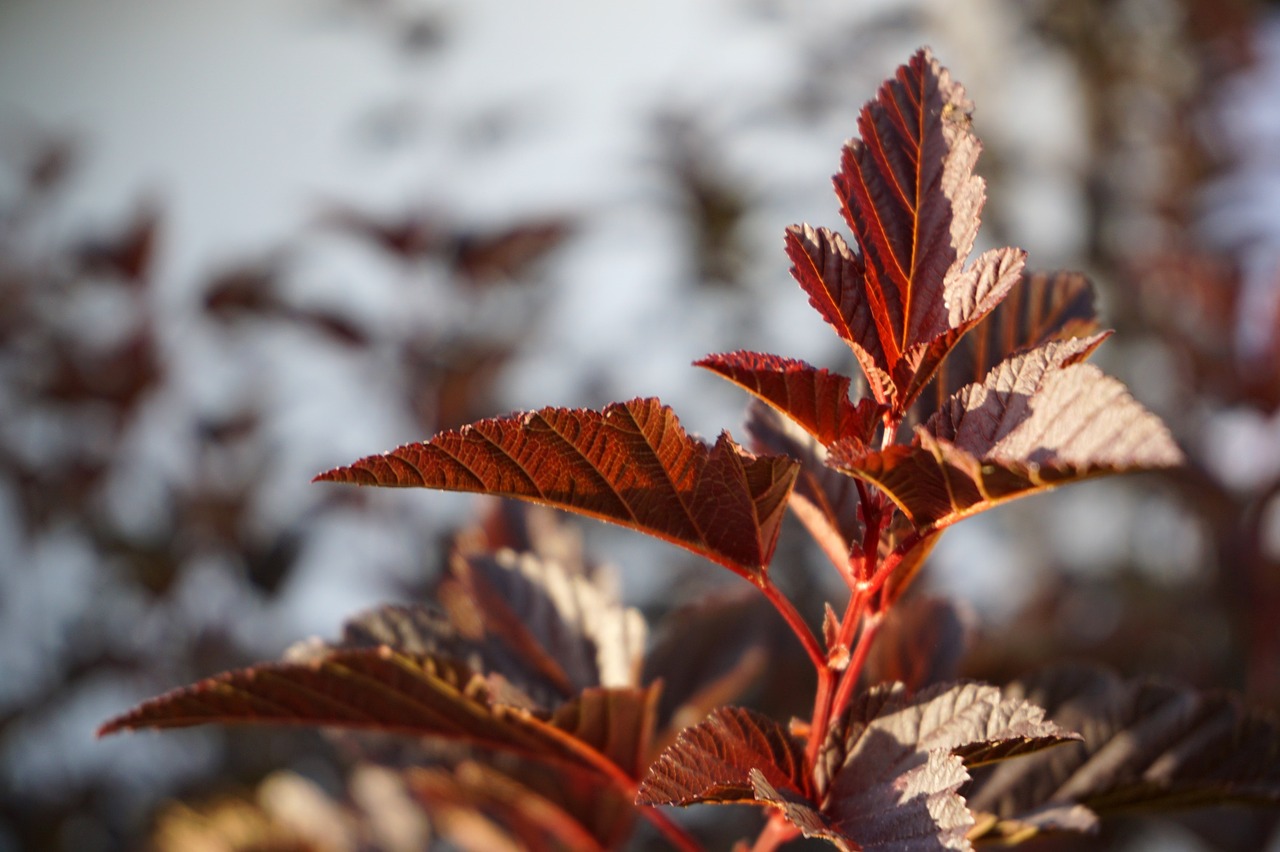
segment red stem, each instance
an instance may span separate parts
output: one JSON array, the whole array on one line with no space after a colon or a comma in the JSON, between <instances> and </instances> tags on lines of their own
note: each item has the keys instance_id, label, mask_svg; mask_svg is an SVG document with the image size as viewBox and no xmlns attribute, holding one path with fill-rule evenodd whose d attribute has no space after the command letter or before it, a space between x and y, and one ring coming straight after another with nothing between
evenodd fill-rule
<instances>
[{"instance_id":1,"label":"red stem","mask_svg":"<svg viewBox=\"0 0 1280 852\"><path fill-rule=\"evenodd\" d=\"M794 838L800 833L799 829L786 820L780 812L775 811L751 848L751 852L771 852L780 845Z\"/></svg>"},{"instance_id":2,"label":"red stem","mask_svg":"<svg viewBox=\"0 0 1280 852\"><path fill-rule=\"evenodd\" d=\"M766 574L758 584L768 600L787 622L805 649L817 671L821 672L826 666L825 654L810 628L793 604L772 582Z\"/></svg>"},{"instance_id":3,"label":"red stem","mask_svg":"<svg viewBox=\"0 0 1280 852\"><path fill-rule=\"evenodd\" d=\"M837 716L846 709L850 700L869 652L882 621L882 614L874 612L866 614L863 620L863 628L849 664L843 673L832 703L832 715Z\"/></svg>"}]
</instances>

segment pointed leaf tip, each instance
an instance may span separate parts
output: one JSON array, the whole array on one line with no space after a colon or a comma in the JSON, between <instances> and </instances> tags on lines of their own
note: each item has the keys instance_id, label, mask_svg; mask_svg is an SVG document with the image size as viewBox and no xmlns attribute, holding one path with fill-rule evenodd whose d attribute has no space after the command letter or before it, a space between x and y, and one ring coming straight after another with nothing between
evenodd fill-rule
<instances>
[{"instance_id":1,"label":"pointed leaf tip","mask_svg":"<svg viewBox=\"0 0 1280 852\"><path fill-rule=\"evenodd\" d=\"M877 401L891 405L896 418L902 416L958 339L992 310L1020 278L1024 254L1015 248L988 252L966 267L977 233L985 192L984 182L972 172L981 148L968 120L972 106L963 89L926 49L917 54L881 87L875 99L864 106L858 119L859 137L846 144L834 185L857 252L835 233L802 225L787 232L787 251L793 263L792 273L822 316L853 349Z\"/></svg>"},{"instance_id":2,"label":"pointed leaf tip","mask_svg":"<svg viewBox=\"0 0 1280 852\"><path fill-rule=\"evenodd\" d=\"M851 379L840 374L814 367L803 361L764 353L739 351L731 353L709 355L694 363L737 384L791 419L825 446L844 438L857 438L869 442L883 410L873 399L865 398L855 403L850 399Z\"/></svg>"},{"instance_id":3,"label":"pointed leaf tip","mask_svg":"<svg viewBox=\"0 0 1280 852\"><path fill-rule=\"evenodd\" d=\"M772 558L787 500L796 475L796 463L784 456L756 456L744 450L723 433L712 448L687 434L670 408L651 398L607 405L603 410L551 408L485 420L321 474L318 481L473 492L523 499L622 525L669 541L708 558L751 580L760 576Z\"/></svg>"},{"instance_id":4,"label":"pointed leaf tip","mask_svg":"<svg viewBox=\"0 0 1280 852\"><path fill-rule=\"evenodd\" d=\"M1135 401L1121 383L1079 359L1096 345L1097 337L1052 342L1010 358L993 368L983 382L959 390L923 427L917 427L913 443L874 452L855 444L833 446L830 462L839 469L872 482L889 494L919 529L939 528L1011 499L1089 477L1122 472L1173 467L1182 463L1182 454L1161 420Z\"/></svg>"}]
</instances>

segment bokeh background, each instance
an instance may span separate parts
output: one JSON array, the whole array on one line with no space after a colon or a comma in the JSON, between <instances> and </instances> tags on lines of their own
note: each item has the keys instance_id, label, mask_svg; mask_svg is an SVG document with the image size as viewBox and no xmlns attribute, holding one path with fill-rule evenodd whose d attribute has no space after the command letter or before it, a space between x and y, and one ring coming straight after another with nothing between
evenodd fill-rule
<instances>
[{"instance_id":1,"label":"bokeh background","mask_svg":"<svg viewBox=\"0 0 1280 852\"><path fill-rule=\"evenodd\" d=\"M481 417L542 405L586 406L658 394L695 433L740 432L744 396L688 364L706 353L743 348L774 351L847 372L857 368L787 275L781 232L791 222L838 223L829 179L861 103L919 45L928 44L971 93L988 192L982 242L1028 248L1032 266L1085 269L1099 287L1104 323L1120 330L1095 358L1170 423L1191 460L1185 471L1086 484L1010 505L944 536L922 582L969 602L978 625L968 671L999 682L1048 660L1075 657L1245 692L1254 703L1280 709L1280 273L1280 7L1250 0L741 0L519 3L514 0L171 0L0 0L0 851L139 849L166 803L247 789L280 769L332 791L342 771L317 735L210 730L94 739L98 724L145 697L223 669L273 657L307 635L335 636L344 618L378 602L419 599L439 568L442 539L475 511L475 501L444 494L367 493L308 484L315 472ZM586 527L587 545L616 566L624 598L655 617L724 579L706 565L616 530ZM1081 849L1280 849L1271 820L1232 815L1233 832L1208 817L1120 825ZM783 549L805 578L814 554Z\"/></svg>"}]
</instances>

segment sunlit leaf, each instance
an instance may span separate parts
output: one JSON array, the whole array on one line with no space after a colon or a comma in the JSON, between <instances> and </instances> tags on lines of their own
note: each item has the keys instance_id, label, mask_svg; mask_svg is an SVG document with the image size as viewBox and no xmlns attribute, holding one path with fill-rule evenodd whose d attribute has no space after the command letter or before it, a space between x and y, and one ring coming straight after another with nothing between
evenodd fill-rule
<instances>
[{"instance_id":1,"label":"sunlit leaf","mask_svg":"<svg viewBox=\"0 0 1280 852\"><path fill-rule=\"evenodd\" d=\"M819 769L819 779L830 777L835 784L852 749L873 730L882 732L901 745L925 749L943 749L959 756L971 767L1037 751L1080 738L1046 719L1044 709L1020 697L1006 695L997 687L969 681L936 684L911 696L901 683L877 685L857 699L829 737Z\"/></svg>"},{"instance_id":2,"label":"sunlit leaf","mask_svg":"<svg viewBox=\"0 0 1280 852\"><path fill-rule=\"evenodd\" d=\"M1098 330L1093 287L1084 275L1074 272L1031 273L1023 272L1018 284L1011 289L1000 304L963 336L947 355L930 382L929 392L922 396L916 405L921 422L943 405L948 398L967 384L982 381L991 369L1010 355L1042 346L1052 341L1088 336L1100 344L1102 337L1094 337Z\"/></svg>"},{"instance_id":3,"label":"sunlit leaf","mask_svg":"<svg viewBox=\"0 0 1280 852\"><path fill-rule=\"evenodd\" d=\"M674 542L749 578L758 579L771 559L797 465L785 457L757 457L743 450L723 432L712 448L687 435L672 412L653 398L609 405L602 411L548 408L511 417L490 419L321 474L316 481L468 491L525 499L616 523Z\"/></svg>"},{"instance_id":4,"label":"sunlit leaf","mask_svg":"<svg viewBox=\"0 0 1280 852\"><path fill-rule=\"evenodd\" d=\"M695 363L736 383L792 419L824 445L845 438L857 438L867 443L879 422L880 408L870 397L860 400L856 405L850 399L850 378L799 361L768 354L741 351L708 356Z\"/></svg>"},{"instance_id":5,"label":"sunlit leaf","mask_svg":"<svg viewBox=\"0 0 1280 852\"><path fill-rule=\"evenodd\" d=\"M815 779L822 798L822 828L809 833L845 843L849 848L866 850L969 849L966 834L974 822L957 790L969 778L966 767L1037 751L1075 737L1043 719L1042 710L1021 700L1006 697L995 687L965 682L956 684L940 684L909 698L901 684L879 686L862 695L832 727L815 770Z\"/></svg>"},{"instance_id":6,"label":"sunlit leaf","mask_svg":"<svg viewBox=\"0 0 1280 852\"><path fill-rule=\"evenodd\" d=\"M1019 279L1024 253L1008 248L986 252L967 266L985 199L984 182L972 172L981 146L970 128L970 104L964 90L925 48L914 55L859 113L859 137L847 143L834 184L857 248L856 252L838 234L805 226L791 227L786 236L793 274L819 312L855 352L875 398L901 416L960 337L991 311Z\"/></svg>"},{"instance_id":7,"label":"sunlit leaf","mask_svg":"<svg viewBox=\"0 0 1280 852\"><path fill-rule=\"evenodd\" d=\"M1013 498L1091 476L1178 465L1182 457L1165 425L1131 397L1123 385L1090 365L1076 362L1093 345L1088 338L1052 343L1001 362L982 383L964 387L924 427L917 427L912 443L869 452L855 445L835 445L830 456L835 466L882 488L920 529L939 528Z\"/></svg>"},{"instance_id":8,"label":"sunlit leaf","mask_svg":"<svg viewBox=\"0 0 1280 852\"><path fill-rule=\"evenodd\" d=\"M743 708L721 707L699 725L683 730L676 742L665 750L651 765L636 799L641 804L757 803L751 777L752 770L761 773L771 784L805 796L811 788L804 751L782 726L768 717Z\"/></svg>"}]
</instances>

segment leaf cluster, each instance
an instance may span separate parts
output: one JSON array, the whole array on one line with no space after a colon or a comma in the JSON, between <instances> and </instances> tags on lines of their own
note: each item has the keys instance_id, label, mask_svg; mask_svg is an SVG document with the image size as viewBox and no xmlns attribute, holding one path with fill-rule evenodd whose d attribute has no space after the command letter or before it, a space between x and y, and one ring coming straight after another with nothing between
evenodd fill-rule
<instances>
[{"instance_id":1,"label":"leaf cluster","mask_svg":"<svg viewBox=\"0 0 1280 852\"><path fill-rule=\"evenodd\" d=\"M318 481L449 490L512 498L608 521L670 542L729 570L754 586L793 631L817 675L811 716L788 724L732 703L754 672L750 660L698 683L683 682L646 657L645 621L606 594L586 564L543 554L531 536L490 532L480 547L459 543L432 606L385 608L352 621L338 644L305 646L285 661L229 672L147 702L104 726L103 732L217 722L306 724L425 738L386 751L385 740L363 741L369 753L403 764L404 785L440 826L473 824L449 817L467 812L515 844L536 848L614 848L642 817L680 849L699 846L660 806L706 803L759 805L770 816L754 848L768 849L803 834L848 850L966 849L979 840L1014 842L1051 830L1092 831L1098 814L1134 806L1182 806L1225 801L1276 802L1277 724L1230 701L1171 686L1124 682L1107 673L1058 670L1000 688L952 678L955 636L902 598L938 537L951 525L1010 500L1093 476L1175 466L1182 456L1162 423L1087 359L1103 341L1088 281L1078 274L1028 272L1020 249L975 250L986 186L974 171L980 148L965 91L927 50L920 50L863 107L833 183L848 234L798 224L785 232L793 276L823 319L849 347L863 375L854 378L778 355L746 351L709 355L697 363L755 396L745 447L724 431L711 445L687 433L672 410L656 399L635 399L598 410L551 408L484 420L322 473ZM828 603L818 632L772 581L773 559L786 508L792 508L848 590Z\"/></svg>"}]
</instances>

